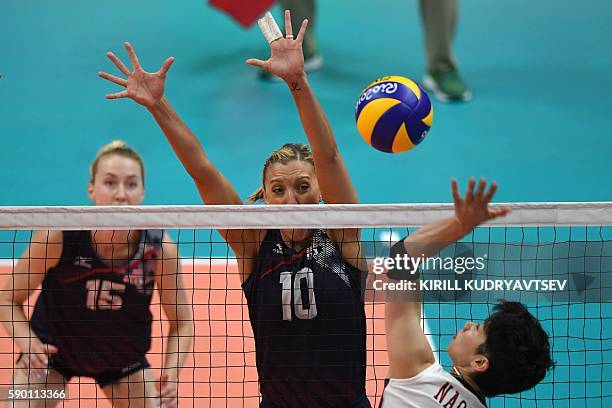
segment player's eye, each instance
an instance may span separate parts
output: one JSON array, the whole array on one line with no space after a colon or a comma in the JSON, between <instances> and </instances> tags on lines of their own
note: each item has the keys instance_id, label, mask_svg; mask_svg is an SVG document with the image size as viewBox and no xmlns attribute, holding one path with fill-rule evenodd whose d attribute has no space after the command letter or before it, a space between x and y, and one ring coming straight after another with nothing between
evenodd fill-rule
<instances>
[{"instance_id":1,"label":"player's eye","mask_svg":"<svg viewBox=\"0 0 612 408\"><path fill-rule=\"evenodd\" d=\"M114 185L114 181L112 180L105 180L103 184L110 187Z\"/></svg>"},{"instance_id":2,"label":"player's eye","mask_svg":"<svg viewBox=\"0 0 612 408\"><path fill-rule=\"evenodd\" d=\"M305 192L303 191L308 191L308 190L310 186L308 183L302 183L304 184L300 184L299 189L300 191Z\"/></svg>"}]
</instances>

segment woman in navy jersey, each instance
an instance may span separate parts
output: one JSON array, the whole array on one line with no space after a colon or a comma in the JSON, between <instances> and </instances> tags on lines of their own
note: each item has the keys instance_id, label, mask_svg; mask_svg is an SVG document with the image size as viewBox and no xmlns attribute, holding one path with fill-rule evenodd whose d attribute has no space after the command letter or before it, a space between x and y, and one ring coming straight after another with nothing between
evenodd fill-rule
<instances>
[{"instance_id":1,"label":"woman in navy jersey","mask_svg":"<svg viewBox=\"0 0 612 408\"><path fill-rule=\"evenodd\" d=\"M13 386L19 389L63 390L72 376L85 376L94 378L114 407L175 407L178 403L176 390L179 371L191 347L193 331L191 314L180 273L177 247L167 235L158 230L86 231L50 231L36 231L0 296L2 322L21 352L14 371ZM144 168L140 155L120 141L114 141L103 147L92 164L87 194L95 205L139 205L144 197ZM151 344L151 322L150 301L155 285L170 326L165 342L166 350L159 390L146 357ZM23 305L36 288L43 284L30 320L25 315ZM43 407L54 406L57 401L41 399L18 402L14 406Z\"/></svg>"},{"instance_id":2,"label":"woman in navy jersey","mask_svg":"<svg viewBox=\"0 0 612 408\"><path fill-rule=\"evenodd\" d=\"M240 277L248 304L256 346L257 365L263 407L370 407L365 394L365 318L361 283L368 269L361 254L359 241L360 231L355 229L338 230L219 230L236 255ZM264 165L262 186L249 200L270 204L358 203L357 195L341 156L329 123L311 88L304 70L302 43L307 24L305 20L294 39L289 12L285 13L286 35L270 39L271 57L266 61L251 59L245 62L264 69L284 80L292 95L312 151L304 144L287 144L273 152ZM229 182L206 156L197 138L178 116L164 96L165 77L174 59L169 57L158 72L150 73L143 70L131 45L125 43L133 68L132 72L112 52L107 55L127 79L100 72L101 77L126 88L119 92L107 95L108 99L130 98L148 109L160 127L193 180L205 204L240 204L244 203Z\"/></svg>"}]
</instances>

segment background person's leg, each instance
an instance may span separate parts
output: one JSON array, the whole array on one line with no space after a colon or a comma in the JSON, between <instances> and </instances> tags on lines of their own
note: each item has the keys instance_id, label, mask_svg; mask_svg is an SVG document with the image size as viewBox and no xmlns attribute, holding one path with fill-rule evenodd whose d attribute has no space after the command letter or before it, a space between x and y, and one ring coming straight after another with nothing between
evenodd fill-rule
<instances>
[{"instance_id":1,"label":"background person's leg","mask_svg":"<svg viewBox=\"0 0 612 408\"><path fill-rule=\"evenodd\" d=\"M458 15L458 0L420 0L420 6L424 32L427 66L427 74L424 80L425 87L434 93L435 98L443 101L454 100L468 100L472 95L458 73L452 46L456 28Z\"/></svg>"},{"instance_id":2,"label":"background person's leg","mask_svg":"<svg viewBox=\"0 0 612 408\"><path fill-rule=\"evenodd\" d=\"M420 0L420 7L424 33L427 63L427 67L429 71L444 71L455 69L455 61L452 49L452 43L456 27L457 17L457 0Z\"/></svg>"},{"instance_id":3,"label":"background person's leg","mask_svg":"<svg viewBox=\"0 0 612 408\"><path fill-rule=\"evenodd\" d=\"M280 0L278 1L283 11L287 9L291 11L291 18L294 35L297 35L302 22L304 19L308 19L309 23L303 44L303 48L305 59L311 59L317 52L315 33L316 17L315 0Z\"/></svg>"}]
</instances>

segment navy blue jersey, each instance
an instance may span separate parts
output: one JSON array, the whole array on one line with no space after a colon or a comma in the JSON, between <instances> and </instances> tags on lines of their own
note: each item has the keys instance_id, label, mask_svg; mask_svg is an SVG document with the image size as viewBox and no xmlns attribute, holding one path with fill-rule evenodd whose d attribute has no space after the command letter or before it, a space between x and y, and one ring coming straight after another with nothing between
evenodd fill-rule
<instances>
[{"instance_id":1,"label":"navy blue jersey","mask_svg":"<svg viewBox=\"0 0 612 408\"><path fill-rule=\"evenodd\" d=\"M161 254L162 231L141 231L138 245L135 255L120 266L112 268L99 259L93 247L90 231L64 231L62 255L57 265L47 271L31 320L31 326L37 336L45 342L56 346L59 352L52 356L52 364L68 368L79 375L91 376L112 371L123 370L142 362L151 344L151 328L152 316L149 309L155 278L155 269Z\"/></svg>"},{"instance_id":2,"label":"navy blue jersey","mask_svg":"<svg viewBox=\"0 0 612 408\"><path fill-rule=\"evenodd\" d=\"M366 348L366 324L361 289L362 272L346 262L324 230L314 230L311 242L299 252L287 247L282 238L279 230L268 230L262 243L253 270L243 285L256 344L256 357L261 393L264 402L280 407L344 407L361 398L365 393Z\"/></svg>"}]
</instances>

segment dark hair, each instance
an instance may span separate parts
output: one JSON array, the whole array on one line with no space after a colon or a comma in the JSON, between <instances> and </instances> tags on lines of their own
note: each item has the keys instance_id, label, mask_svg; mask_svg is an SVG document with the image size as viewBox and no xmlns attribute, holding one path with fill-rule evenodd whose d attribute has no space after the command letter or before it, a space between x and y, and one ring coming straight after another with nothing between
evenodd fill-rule
<instances>
[{"instance_id":1,"label":"dark hair","mask_svg":"<svg viewBox=\"0 0 612 408\"><path fill-rule=\"evenodd\" d=\"M272 153L265 162L262 174L262 186L247 199L248 204L252 204L263 199L264 193L264 187L266 171L271 164L276 163L286 164L295 160L308 162L314 166L314 160L309 146L305 144L292 143L288 143L273 152Z\"/></svg>"},{"instance_id":2,"label":"dark hair","mask_svg":"<svg viewBox=\"0 0 612 408\"><path fill-rule=\"evenodd\" d=\"M549 335L543 330L539 321L521 303L502 300L494 308L494 312L485 322L484 328L487 338L485 342L478 347L477 353L485 355L489 361L489 367L485 372L473 374L473 379L485 396L490 397L501 394L514 394L532 388L544 378L548 370L554 366L550 353Z\"/></svg>"}]
</instances>

